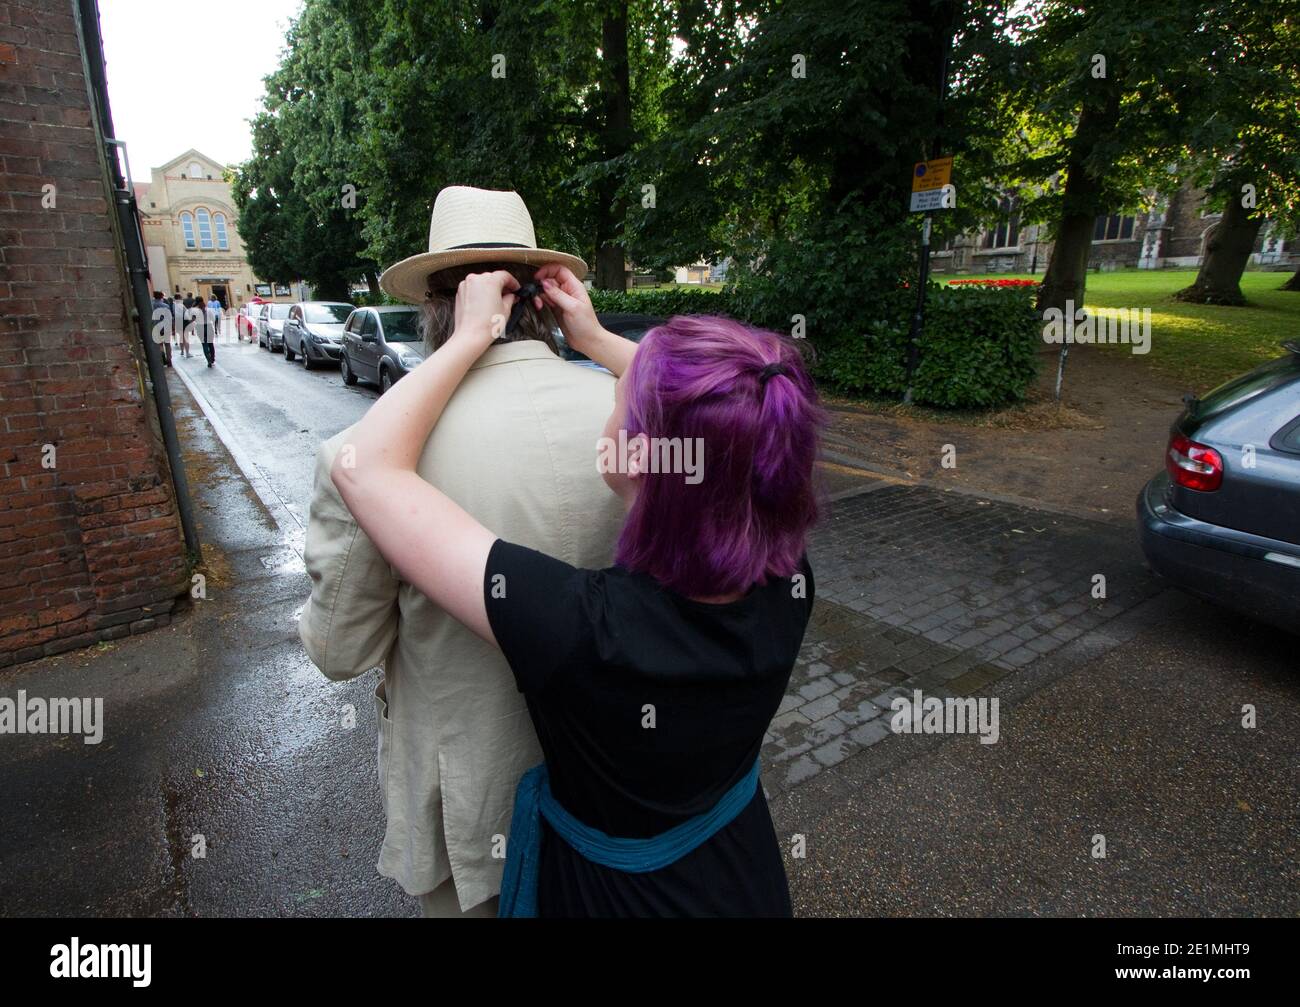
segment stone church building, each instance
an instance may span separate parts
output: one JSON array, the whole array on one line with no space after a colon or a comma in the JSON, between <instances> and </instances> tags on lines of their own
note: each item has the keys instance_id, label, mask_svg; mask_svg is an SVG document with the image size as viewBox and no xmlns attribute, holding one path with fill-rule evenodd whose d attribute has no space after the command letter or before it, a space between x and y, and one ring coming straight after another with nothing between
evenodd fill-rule
<instances>
[{"instance_id":1,"label":"stone church building","mask_svg":"<svg viewBox=\"0 0 1300 1007\"><path fill-rule=\"evenodd\" d=\"M1117 213L1096 218L1088 268L1111 270L1122 268L1198 268L1201 264L1207 241L1222 214L1204 210L1205 191L1184 184L1171 194L1157 196L1151 210L1144 214ZM932 254L932 269L939 273L1045 273L1053 246L1044 225L1020 225L1012 200L1003 203L1003 217L980 230L963 233L936 247ZM1283 240L1272 221L1266 221L1256 242L1250 268L1294 272L1300 265L1300 240Z\"/></svg>"}]
</instances>

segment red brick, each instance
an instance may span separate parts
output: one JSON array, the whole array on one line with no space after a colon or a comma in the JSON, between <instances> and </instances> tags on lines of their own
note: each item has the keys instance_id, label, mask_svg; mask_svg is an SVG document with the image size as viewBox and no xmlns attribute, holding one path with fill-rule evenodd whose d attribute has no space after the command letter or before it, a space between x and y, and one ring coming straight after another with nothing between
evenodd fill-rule
<instances>
[{"instance_id":1,"label":"red brick","mask_svg":"<svg viewBox=\"0 0 1300 1007\"><path fill-rule=\"evenodd\" d=\"M138 336L127 317L128 290L100 165L70 6L18 2L0 6L0 323L0 663L1 667L168 622L172 598L185 591L185 555L166 462L140 372ZM41 447L56 444L58 469L43 469ZM41 207L44 185L56 186L56 208Z\"/></svg>"}]
</instances>

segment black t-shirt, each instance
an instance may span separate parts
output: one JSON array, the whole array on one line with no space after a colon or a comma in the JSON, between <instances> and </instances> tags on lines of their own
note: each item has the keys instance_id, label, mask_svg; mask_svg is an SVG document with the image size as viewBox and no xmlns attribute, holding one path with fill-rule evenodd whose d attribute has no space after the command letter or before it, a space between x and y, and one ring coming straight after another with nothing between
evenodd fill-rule
<instances>
[{"instance_id":1,"label":"black t-shirt","mask_svg":"<svg viewBox=\"0 0 1300 1007\"><path fill-rule=\"evenodd\" d=\"M653 837L713 807L754 765L766 729L784 695L813 604L813 581L806 559L795 578L775 579L727 605L696 602L664 589L652 577L618 568L582 570L536 551L497 540L490 552L483 582L489 622L523 692L548 765L552 793L562 806L584 823L614 837ZM541 916L789 916L788 886L762 786L736 819L697 849L661 871L629 874L586 861L543 822L538 901Z\"/></svg>"}]
</instances>

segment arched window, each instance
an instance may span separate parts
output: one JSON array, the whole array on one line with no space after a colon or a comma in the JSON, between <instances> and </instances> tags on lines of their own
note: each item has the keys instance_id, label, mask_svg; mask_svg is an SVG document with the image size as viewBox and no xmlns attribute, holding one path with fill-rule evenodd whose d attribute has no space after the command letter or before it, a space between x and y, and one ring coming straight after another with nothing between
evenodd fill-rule
<instances>
[{"instance_id":1,"label":"arched window","mask_svg":"<svg viewBox=\"0 0 1300 1007\"><path fill-rule=\"evenodd\" d=\"M199 162L195 161L189 165L189 178L198 179L202 177L202 170Z\"/></svg>"},{"instance_id":2,"label":"arched window","mask_svg":"<svg viewBox=\"0 0 1300 1007\"><path fill-rule=\"evenodd\" d=\"M214 223L216 232L217 246L220 250L228 250L229 247L228 242L226 224L226 219L223 213L217 212L214 216Z\"/></svg>"},{"instance_id":3,"label":"arched window","mask_svg":"<svg viewBox=\"0 0 1300 1007\"><path fill-rule=\"evenodd\" d=\"M187 249L194 249L196 246L193 215L187 211L181 214L181 221L183 229L185 244Z\"/></svg>"},{"instance_id":4,"label":"arched window","mask_svg":"<svg viewBox=\"0 0 1300 1007\"><path fill-rule=\"evenodd\" d=\"M200 249L213 249L211 218L208 210L203 208L199 208L196 212L198 223Z\"/></svg>"}]
</instances>

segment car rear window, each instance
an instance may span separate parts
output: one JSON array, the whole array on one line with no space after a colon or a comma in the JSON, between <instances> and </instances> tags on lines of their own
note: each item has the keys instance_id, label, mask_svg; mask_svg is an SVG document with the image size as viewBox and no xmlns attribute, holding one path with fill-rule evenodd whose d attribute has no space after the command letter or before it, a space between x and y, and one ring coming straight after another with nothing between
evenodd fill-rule
<instances>
[{"instance_id":1,"label":"car rear window","mask_svg":"<svg viewBox=\"0 0 1300 1007\"><path fill-rule=\"evenodd\" d=\"M305 308L306 322L320 324L327 324L340 323L345 321L353 309L352 305L340 304L307 304Z\"/></svg>"},{"instance_id":2,"label":"car rear window","mask_svg":"<svg viewBox=\"0 0 1300 1007\"><path fill-rule=\"evenodd\" d=\"M385 312L382 317L385 340L393 342L411 342L423 340L418 330L418 313L413 310L404 311Z\"/></svg>"},{"instance_id":3,"label":"car rear window","mask_svg":"<svg viewBox=\"0 0 1300 1007\"><path fill-rule=\"evenodd\" d=\"M1300 453L1300 417L1297 417L1275 443L1276 447L1286 451Z\"/></svg>"},{"instance_id":4,"label":"car rear window","mask_svg":"<svg viewBox=\"0 0 1300 1007\"><path fill-rule=\"evenodd\" d=\"M1287 356L1274 360L1217 387L1201 398L1192 411L1193 419L1202 422L1233 408L1248 400L1275 388L1300 379L1300 355L1291 352Z\"/></svg>"}]
</instances>

